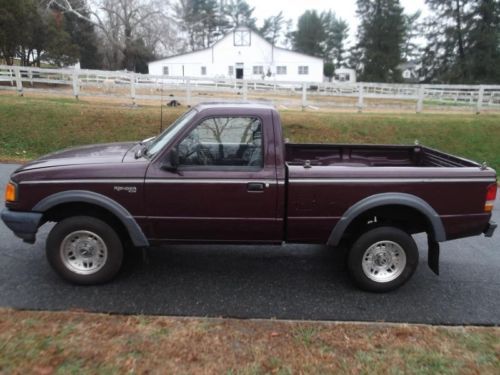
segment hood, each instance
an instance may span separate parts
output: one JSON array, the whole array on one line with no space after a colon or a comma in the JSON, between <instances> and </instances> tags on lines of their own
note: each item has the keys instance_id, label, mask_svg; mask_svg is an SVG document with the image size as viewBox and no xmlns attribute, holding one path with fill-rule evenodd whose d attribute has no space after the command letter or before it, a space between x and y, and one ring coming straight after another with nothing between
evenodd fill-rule
<instances>
[{"instance_id":1,"label":"hood","mask_svg":"<svg viewBox=\"0 0 500 375\"><path fill-rule=\"evenodd\" d=\"M85 164L121 163L125 155L137 142L126 142L122 143L115 143L91 145L65 149L60 151L43 156L22 166L18 171L23 170L52 167Z\"/></svg>"}]
</instances>

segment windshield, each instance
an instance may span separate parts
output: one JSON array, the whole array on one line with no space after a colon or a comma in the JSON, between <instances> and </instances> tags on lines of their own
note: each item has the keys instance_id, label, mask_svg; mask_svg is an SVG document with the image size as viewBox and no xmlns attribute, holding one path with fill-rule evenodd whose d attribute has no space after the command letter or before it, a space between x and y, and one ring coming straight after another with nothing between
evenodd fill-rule
<instances>
[{"instance_id":1,"label":"windshield","mask_svg":"<svg viewBox=\"0 0 500 375\"><path fill-rule=\"evenodd\" d=\"M157 137L150 143L144 153L148 156L153 156L163 148L183 127L187 123L198 113L193 109L183 114L181 117L180 117L162 133Z\"/></svg>"}]
</instances>

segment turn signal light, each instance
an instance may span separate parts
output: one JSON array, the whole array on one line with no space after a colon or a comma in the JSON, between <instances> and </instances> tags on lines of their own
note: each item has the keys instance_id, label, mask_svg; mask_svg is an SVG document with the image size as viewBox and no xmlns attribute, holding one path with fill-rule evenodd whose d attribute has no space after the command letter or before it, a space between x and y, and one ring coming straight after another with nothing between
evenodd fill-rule
<instances>
[{"instance_id":1,"label":"turn signal light","mask_svg":"<svg viewBox=\"0 0 500 375\"><path fill-rule=\"evenodd\" d=\"M492 212L497 192L497 185L496 183L488 186L487 190L486 199L484 210L486 212Z\"/></svg>"},{"instance_id":2,"label":"turn signal light","mask_svg":"<svg viewBox=\"0 0 500 375\"><path fill-rule=\"evenodd\" d=\"M17 196L16 196L17 191L15 183L9 182L6 187L5 194L5 201L8 202L13 202L16 200Z\"/></svg>"}]
</instances>

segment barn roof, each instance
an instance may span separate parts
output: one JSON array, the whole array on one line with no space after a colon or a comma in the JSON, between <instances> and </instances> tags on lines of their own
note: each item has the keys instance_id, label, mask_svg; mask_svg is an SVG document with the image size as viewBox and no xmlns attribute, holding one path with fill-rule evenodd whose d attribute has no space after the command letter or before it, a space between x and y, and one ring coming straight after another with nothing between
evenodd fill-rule
<instances>
[{"instance_id":1,"label":"barn roof","mask_svg":"<svg viewBox=\"0 0 500 375\"><path fill-rule=\"evenodd\" d=\"M244 29L248 30L252 32L263 40L270 45L273 45L264 38L261 34L254 30L248 27L239 26L234 28L227 32L224 36L214 43L209 47L187 52L177 54L168 56L157 60L152 61L149 63L159 62L170 59L176 57L192 54L212 49L219 43L235 31ZM274 45L273 48L276 49L301 55L311 58L322 60L322 58L315 56L306 54L301 52L295 51L280 47Z\"/></svg>"}]
</instances>

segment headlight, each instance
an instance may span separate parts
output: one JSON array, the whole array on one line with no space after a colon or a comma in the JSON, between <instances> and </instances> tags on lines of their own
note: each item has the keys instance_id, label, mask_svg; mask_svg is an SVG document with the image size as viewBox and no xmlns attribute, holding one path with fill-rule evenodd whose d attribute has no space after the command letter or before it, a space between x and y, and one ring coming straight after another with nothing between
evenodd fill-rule
<instances>
[{"instance_id":1,"label":"headlight","mask_svg":"<svg viewBox=\"0 0 500 375\"><path fill-rule=\"evenodd\" d=\"M17 187L13 182L9 182L6 187L5 194L5 201L8 202L12 202L16 201L17 197Z\"/></svg>"}]
</instances>

